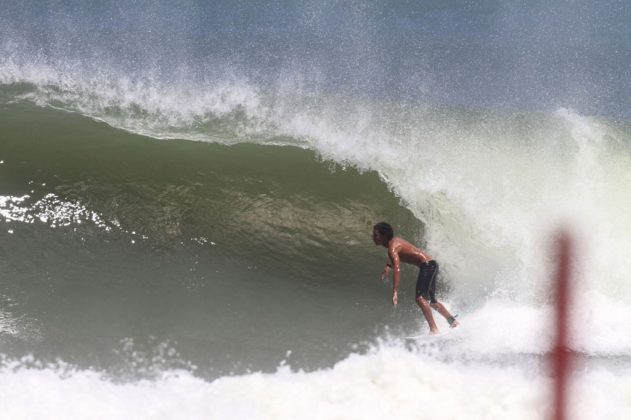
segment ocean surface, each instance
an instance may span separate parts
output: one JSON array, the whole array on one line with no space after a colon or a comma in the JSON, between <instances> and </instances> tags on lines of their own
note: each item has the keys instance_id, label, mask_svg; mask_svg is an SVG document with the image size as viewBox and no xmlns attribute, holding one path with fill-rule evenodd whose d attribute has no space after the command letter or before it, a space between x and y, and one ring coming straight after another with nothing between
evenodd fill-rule
<instances>
[{"instance_id":1,"label":"ocean surface","mask_svg":"<svg viewBox=\"0 0 631 420\"><path fill-rule=\"evenodd\" d=\"M569 399L571 419L631 418L631 25L631 6L622 1L317 1L0 1L0 419L544 419L551 415L553 374L550 363L554 334L555 235L563 228L573 237L571 346L574 356ZM427 250L440 264L438 296L462 324L453 330L435 313L442 336L432 337L413 298L417 269L404 266L398 307L391 305L391 283L378 280L387 254L370 240L374 222L389 221L397 233Z\"/></svg>"}]
</instances>

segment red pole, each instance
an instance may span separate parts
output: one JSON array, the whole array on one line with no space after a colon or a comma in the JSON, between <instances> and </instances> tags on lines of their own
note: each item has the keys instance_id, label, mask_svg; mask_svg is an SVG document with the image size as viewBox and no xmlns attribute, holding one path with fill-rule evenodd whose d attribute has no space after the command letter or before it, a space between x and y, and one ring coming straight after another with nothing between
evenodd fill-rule
<instances>
[{"instance_id":1,"label":"red pole","mask_svg":"<svg viewBox=\"0 0 631 420\"><path fill-rule=\"evenodd\" d=\"M566 232L562 232L559 236L557 247L558 247L558 264L556 276L556 339L553 352L554 368L554 420L566 420L567 396L567 391L569 376L571 368L571 352L569 346L568 333L569 315L571 296L570 290L571 262L571 257L572 246L570 237Z\"/></svg>"}]
</instances>

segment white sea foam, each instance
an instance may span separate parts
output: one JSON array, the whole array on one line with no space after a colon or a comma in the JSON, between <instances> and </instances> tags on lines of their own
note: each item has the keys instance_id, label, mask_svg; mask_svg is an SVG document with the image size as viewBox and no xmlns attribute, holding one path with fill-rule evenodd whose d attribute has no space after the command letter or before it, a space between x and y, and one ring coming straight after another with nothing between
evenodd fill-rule
<instances>
[{"instance_id":1,"label":"white sea foam","mask_svg":"<svg viewBox=\"0 0 631 420\"><path fill-rule=\"evenodd\" d=\"M401 109L399 114L361 104L352 109L335 103L296 113L296 107L278 116L279 125L290 134L311 139L312 147L328 159L378 171L405 203L426 226L426 242L429 252L441 261L441 268L451 284L450 297L456 307L465 308L468 336L459 349L492 355L499 349L511 353L529 352L544 353L551 345L551 335L555 236L560 228L570 229L573 240L572 280L574 301L573 344L577 350L591 354L624 356L631 354L631 341L625 332L624 321L631 316L631 258L631 202L624 190L631 181L631 155L628 145L628 133L619 131L603 122L562 109L550 114L530 115L456 114L435 115L432 111Z\"/></svg>"},{"instance_id":2,"label":"white sea foam","mask_svg":"<svg viewBox=\"0 0 631 420\"><path fill-rule=\"evenodd\" d=\"M544 418L551 413L551 381L519 367L501 367L455 361L448 363L437 361L428 356L396 346L385 346L367 355L353 354L330 369L306 373L283 367L273 374L255 373L241 376L224 377L209 383L184 371L165 372L162 378L122 384L112 382L89 370L78 371L49 367L5 366L0 373L0 385L3 395L0 405L3 418L38 419L54 414L59 419L168 419L177 418L222 419L380 419L391 417L402 419L426 418L431 419L523 419ZM572 418L581 419L608 418L627 418L631 413L631 376L629 370L614 372L598 369L577 374L572 389Z\"/></svg>"},{"instance_id":3,"label":"white sea foam","mask_svg":"<svg viewBox=\"0 0 631 420\"><path fill-rule=\"evenodd\" d=\"M550 251L556 228L568 226L574 234L577 256L581 258L576 268L577 279L613 298L631 301L628 278L631 272L628 256L631 249L631 203L623 190L630 181L629 150L624 138L601 123L563 109L551 115L496 117L482 114L478 117L462 114L426 117L421 108L403 115L390 114L376 108L358 106L350 110L341 104L307 112L281 113L278 119L282 129L294 136L310 138L312 147L328 159L378 171L408 206L428 227L427 243L431 252L446 263L459 292L469 298L481 290L511 289L518 296L541 302L540 289L548 290Z\"/></svg>"}]
</instances>

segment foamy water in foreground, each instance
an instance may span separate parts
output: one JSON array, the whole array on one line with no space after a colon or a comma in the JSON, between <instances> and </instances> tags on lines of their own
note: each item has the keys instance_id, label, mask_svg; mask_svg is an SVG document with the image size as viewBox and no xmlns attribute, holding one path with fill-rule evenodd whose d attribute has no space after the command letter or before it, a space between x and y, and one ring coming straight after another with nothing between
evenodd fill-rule
<instances>
[{"instance_id":1,"label":"foamy water in foreground","mask_svg":"<svg viewBox=\"0 0 631 420\"><path fill-rule=\"evenodd\" d=\"M131 418L164 419L182 418L201 419L380 419L391 417L403 419L532 419L547 418L551 413L553 380L546 353L551 341L550 309L533 310L503 299L492 299L486 305L463 318L461 327L450 331L444 322L438 322L444 333L439 337L422 336L414 340L394 338L384 340L365 353L353 353L330 368L306 372L291 365L291 350L275 372L240 374L206 381L186 370L154 370L150 379L122 380L103 372L87 369L81 370L62 362L45 365L29 356L20 360L4 360L0 370L1 418L14 419L62 418L67 419L127 419ZM569 391L570 419L625 418L631 415L631 369L628 358L628 340L623 327L613 329L595 318L591 324L580 318L580 328L573 328L575 347L587 352L576 355ZM613 340L608 346L601 338ZM599 324L605 329L599 337Z\"/></svg>"},{"instance_id":2,"label":"foamy water in foreground","mask_svg":"<svg viewBox=\"0 0 631 420\"><path fill-rule=\"evenodd\" d=\"M306 373L293 371L288 367L282 367L274 374L253 373L206 382L182 371L165 372L160 379L116 384L91 371L61 371L51 368L4 367L0 375L2 418L20 419L62 418L67 419L127 419L132 418L171 419L175 418L216 419L379 419L391 417L406 419L424 418L429 419L524 419L547 418L551 408L551 379L517 366L496 366L455 360L445 363L423 354L396 346L385 346L366 355L352 355L329 369ZM571 391L571 419L626 418L631 415L631 370L593 369L576 373Z\"/></svg>"}]
</instances>

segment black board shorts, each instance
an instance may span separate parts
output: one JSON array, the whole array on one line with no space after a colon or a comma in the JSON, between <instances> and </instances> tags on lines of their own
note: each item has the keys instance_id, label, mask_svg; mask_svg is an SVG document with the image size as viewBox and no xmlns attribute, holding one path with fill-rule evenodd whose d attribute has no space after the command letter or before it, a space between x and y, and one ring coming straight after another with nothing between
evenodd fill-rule
<instances>
[{"instance_id":1,"label":"black board shorts","mask_svg":"<svg viewBox=\"0 0 631 420\"><path fill-rule=\"evenodd\" d=\"M436 280L439 269L439 265L436 261L432 260L420 265L416 288L416 299L420 296L432 303L436 303L437 301L435 297Z\"/></svg>"}]
</instances>

